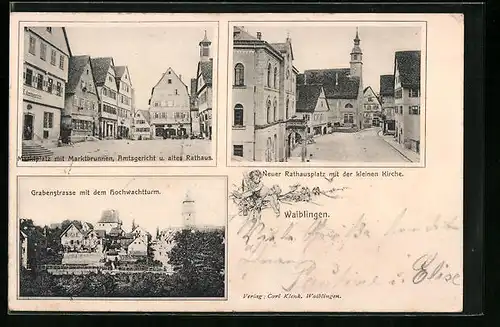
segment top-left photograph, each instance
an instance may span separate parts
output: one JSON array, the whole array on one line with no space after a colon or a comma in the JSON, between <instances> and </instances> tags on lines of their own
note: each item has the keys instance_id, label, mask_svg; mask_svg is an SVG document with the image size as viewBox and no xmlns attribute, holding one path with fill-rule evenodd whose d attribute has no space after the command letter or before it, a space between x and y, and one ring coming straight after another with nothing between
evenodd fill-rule
<instances>
[{"instance_id":1,"label":"top-left photograph","mask_svg":"<svg viewBox=\"0 0 500 327\"><path fill-rule=\"evenodd\" d=\"M19 26L18 62L17 159L20 166L31 165L36 163L111 166L117 163L121 165L170 166L216 166L216 87L218 22L170 22L161 24L137 23L66 23L64 27L54 23L23 25L22 21Z\"/></svg>"}]
</instances>

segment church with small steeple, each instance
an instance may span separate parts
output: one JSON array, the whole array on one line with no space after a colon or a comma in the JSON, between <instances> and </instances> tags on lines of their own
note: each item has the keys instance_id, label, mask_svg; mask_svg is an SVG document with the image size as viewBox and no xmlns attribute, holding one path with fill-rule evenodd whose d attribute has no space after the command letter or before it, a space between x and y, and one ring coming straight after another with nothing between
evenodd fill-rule
<instances>
[{"instance_id":1,"label":"church with small steeple","mask_svg":"<svg viewBox=\"0 0 500 327\"><path fill-rule=\"evenodd\" d=\"M297 77L297 86L304 85L320 85L323 87L329 108L328 119L330 127L343 127L355 129L362 129L363 89L363 53L360 44L361 42L359 30L356 28L353 46L350 52L346 49L346 55L350 54L349 68L338 68L312 69L306 70Z\"/></svg>"}]
</instances>

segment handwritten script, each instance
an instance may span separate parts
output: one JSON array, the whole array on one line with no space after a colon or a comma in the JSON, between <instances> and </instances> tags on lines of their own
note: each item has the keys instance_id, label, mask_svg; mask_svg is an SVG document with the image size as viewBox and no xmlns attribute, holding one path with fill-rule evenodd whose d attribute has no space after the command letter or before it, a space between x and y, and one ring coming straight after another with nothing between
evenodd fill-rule
<instances>
[{"instance_id":1,"label":"handwritten script","mask_svg":"<svg viewBox=\"0 0 500 327\"><path fill-rule=\"evenodd\" d=\"M426 224L409 218L408 209L403 209L392 218L374 222L364 213L348 220L340 218L292 220L281 219L279 224L261 217L243 216L234 217L231 221L243 248L243 254L239 261L238 269L243 280L263 274L269 279L276 271L276 278L282 291L289 292L319 292L336 290L341 287L359 287L411 285L417 287L431 283L441 283L453 286L462 286L461 266L457 262L447 258L436 249L426 247L426 240L433 237L440 237L449 233L459 233L460 227L458 217L444 217L437 215ZM413 245L407 246L410 241Z\"/></svg>"}]
</instances>

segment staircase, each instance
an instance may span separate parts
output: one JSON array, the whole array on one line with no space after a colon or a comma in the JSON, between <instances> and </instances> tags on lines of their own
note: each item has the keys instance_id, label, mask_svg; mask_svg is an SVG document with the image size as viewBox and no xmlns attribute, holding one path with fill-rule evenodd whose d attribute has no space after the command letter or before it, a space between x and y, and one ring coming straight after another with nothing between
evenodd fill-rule
<instances>
[{"instance_id":1,"label":"staircase","mask_svg":"<svg viewBox=\"0 0 500 327\"><path fill-rule=\"evenodd\" d=\"M38 157L39 158L44 157L51 157L53 156L53 152L42 145L39 144L34 142L27 141L23 141L22 144L22 160L25 161L36 161Z\"/></svg>"}]
</instances>

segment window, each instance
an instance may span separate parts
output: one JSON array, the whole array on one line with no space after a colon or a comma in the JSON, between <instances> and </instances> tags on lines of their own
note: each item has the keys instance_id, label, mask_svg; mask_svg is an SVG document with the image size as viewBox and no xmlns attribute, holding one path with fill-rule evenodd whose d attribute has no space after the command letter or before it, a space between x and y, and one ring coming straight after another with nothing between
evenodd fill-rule
<instances>
[{"instance_id":1,"label":"window","mask_svg":"<svg viewBox=\"0 0 500 327\"><path fill-rule=\"evenodd\" d=\"M59 62L59 68L62 70L64 70L64 59L65 59L63 55L60 55Z\"/></svg>"},{"instance_id":2,"label":"window","mask_svg":"<svg viewBox=\"0 0 500 327\"><path fill-rule=\"evenodd\" d=\"M56 93L58 96L62 96L62 95L63 89L62 91L62 86L61 82L58 81L56 87Z\"/></svg>"},{"instance_id":3,"label":"window","mask_svg":"<svg viewBox=\"0 0 500 327\"><path fill-rule=\"evenodd\" d=\"M175 89L175 95L178 95L178 89Z\"/></svg>"},{"instance_id":4,"label":"window","mask_svg":"<svg viewBox=\"0 0 500 327\"><path fill-rule=\"evenodd\" d=\"M44 118L43 127L46 128L52 128L53 126L53 118L54 114L49 112L44 112Z\"/></svg>"},{"instance_id":5,"label":"window","mask_svg":"<svg viewBox=\"0 0 500 327\"><path fill-rule=\"evenodd\" d=\"M373 97L369 96L371 97L368 97L368 102L373 102Z\"/></svg>"},{"instance_id":6,"label":"window","mask_svg":"<svg viewBox=\"0 0 500 327\"><path fill-rule=\"evenodd\" d=\"M43 76L42 74L38 74L37 77L36 84L36 88L40 90L44 89L43 88Z\"/></svg>"},{"instance_id":7,"label":"window","mask_svg":"<svg viewBox=\"0 0 500 327\"><path fill-rule=\"evenodd\" d=\"M267 101L267 122L270 123L273 121L273 116L272 118L273 113L271 109L271 101L269 98Z\"/></svg>"},{"instance_id":8,"label":"window","mask_svg":"<svg viewBox=\"0 0 500 327\"><path fill-rule=\"evenodd\" d=\"M272 68L270 63L268 64L267 73L267 86L270 87L271 87L271 79L272 77L271 78L272 71L271 73Z\"/></svg>"},{"instance_id":9,"label":"window","mask_svg":"<svg viewBox=\"0 0 500 327\"><path fill-rule=\"evenodd\" d=\"M109 82L113 82L113 78L110 76L108 76L108 78Z\"/></svg>"},{"instance_id":10,"label":"window","mask_svg":"<svg viewBox=\"0 0 500 327\"><path fill-rule=\"evenodd\" d=\"M51 65L54 65L55 67L56 61L56 51L52 49L51 52L51 62L50 60Z\"/></svg>"},{"instance_id":11,"label":"window","mask_svg":"<svg viewBox=\"0 0 500 327\"><path fill-rule=\"evenodd\" d=\"M289 115L289 99L287 96L285 111L285 116L286 114L285 118L288 119Z\"/></svg>"},{"instance_id":12,"label":"window","mask_svg":"<svg viewBox=\"0 0 500 327\"><path fill-rule=\"evenodd\" d=\"M48 79L47 88L47 92L52 93L53 87L53 79L49 77Z\"/></svg>"},{"instance_id":13,"label":"window","mask_svg":"<svg viewBox=\"0 0 500 327\"><path fill-rule=\"evenodd\" d=\"M397 100L398 99L402 98L402 89L397 89L398 90L395 90L394 96Z\"/></svg>"},{"instance_id":14,"label":"window","mask_svg":"<svg viewBox=\"0 0 500 327\"><path fill-rule=\"evenodd\" d=\"M276 89L278 86L278 70L276 66L274 69L274 88Z\"/></svg>"},{"instance_id":15,"label":"window","mask_svg":"<svg viewBox=\"0 0 500 327\"><path fill-rule=\"evenodd\" d=\"M273 104L273 116L274 120L277 120L278 118L277 105L277 101L275 97Z\"/></svg>"},{"instance_id":16,"label":"window","mask_svg":"<svg viewBox=\"0 0 500 327\"><path fill-rule=\"evenodd\" d=\"M286 78L288 81L290 73L290 72L288 69L286 72Z\"/></svg>"},{"instance_id":17,"label":"window","mask_svg":"<svg viewBox=\"0 0 500 327\"><path fill-rule=\"evenodd\" d=\"M79 97L75 96L73 98L73 106L77 107L78 105L78 98Z\"/></svg>"},{"instance_id":18,"label":"window","mask_svg":"<svg viewBox=\"0 0 500 327\"><path fill-rule=\"evenodd\" d=\"M52 28L51 27L47 27L46 30L47 32L52 33Z\"/></svg>"},{"instance_id":19,"label":"window","mask_svg":"<svg viewBox=\"0 0 500 327\"><path fill-rule=\"evenodd\" d=\"M29 53L33 54L34 55L35 55L36 47L36 39L32 36L30 36L29 41Z\"/></svg>"},{"instance_id":20,"label":"window","mask_svg":"<svg viewBox=\"0 0 500 327\"><path fill-rule=\"evenodd\" d=\"M349 103L348 102L345 106L345 108L353 108L353 105Z\"/></svg>"},{"instance_id":21,"label":"window","mask_svg":"<svg viewBox=\"0 0 500 327\"><path fill-rule=\"evenodd\" d=\"M103 86L102 92L103 96L107 96L108 93L106 88L104 87Z\"/></svg>"},{"instance_id":22,"label":"window","mask_svg":"<svg viewBox=\"0 0 500 327\"><path fill-rule=\"evenodd\" d=\"M345 113L343 119L344 117L344 123L347 124L353 124L354 122L354 115L351 113Z\"/></svg>"},{"instance_id":23,"label":"window","mask_svg":"<svg viewBox=\"0 0 500 327\"><path fill-rule=\"evenodd\" d=\"M46 61L46 54L47 46L46 44L42 42L40 45L40 58L45 61Z\"/></svg>"},{"instance_id":24,"label":"window","mask_svg":"<svg viewBox=\"0 0 500 327\"><path fill-rule=\"evenodd\" d=\"M235 73L234 71L235 77L235 85L238 86L243 86L245 82L244 81L244 68L243 64L239 63L235 65Z\"/></svg>"},{"instance_id":25,"label":"window","mask_svg":"<svg viewBox=\"0 0 500 327\"><path fill-rule=\"evenodd\" d=\"M172 84L172 79L168 79L168 84Z\"/></svg>"},{"instance_id":26,"label":"window","mask_svg":"<svg viewBox=\"0 0 500 327\"><path fill-rule=\"evenodd\" d=\"M25 84L31 86L32 86L33 82L33 71L30 69L26 69L25 80Z\"/></svg>"},{"instance_id":27,"label":"window","mask_svg":"<svg viewBox=\"0 0 500 327\"><path fill-rule=\"evenodd\" d=\"M418 97L419 97L419 89L409 89L409 97L413 98Z\"/></svg>"},{"instance_id":28,"label":"window","mask_svg":"<svg viewBox=\"0 0 500 327\"><path fill-rule=\"evenodd\" d=\"M241 104L237 104L234 108L234 121L233 125L236 126L242 126L244 125L243 112L244 114L243 107Z\"/></svg>"},{"instance_id":29,"label":"window","mask_svg":"<svg viewBox=\"0 0 500 327\"><path fill-rule=\"evenodd\" d=\"M233 145L233 155L236 156L243 157L243 145Z\"/></svg>"},{"instance_id":30,"label":"window","mask_svg":"<svg viewBox=\"0 0 500 327\"><path fill-rule=\"evenodd\" d=\"M409 109L409 114L412 115L419 115L420 113L420 106L410 106Z\"/></svg>"}]
</instances>

